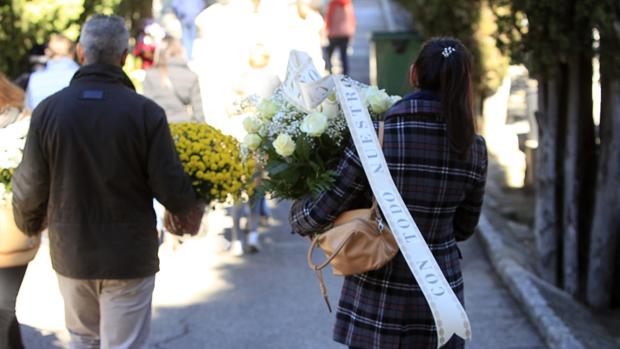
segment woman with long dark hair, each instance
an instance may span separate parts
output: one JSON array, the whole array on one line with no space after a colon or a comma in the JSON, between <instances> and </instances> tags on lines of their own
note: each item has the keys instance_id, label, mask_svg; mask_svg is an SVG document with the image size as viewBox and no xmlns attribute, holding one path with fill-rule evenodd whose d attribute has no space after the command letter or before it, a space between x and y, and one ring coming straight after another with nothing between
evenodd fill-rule
<instances>
[{"instance_id":1,"label":"woman with long dark hair","mask_svg":"<svg viewBox=\"0 0 620 349\"><path fill-rule=\"evenodd\" d=\"M461 255L456 242L469 238L473 234L479 218L486 179L487 155L484 139L475 133L475 122L472 107L471 56L459 41L451 38L435 38L425 43L410 70L410 78L417 91L406 96L386 113L383 151L396 186L454 292L463 304L463 282L460 266ZM381 269L345 278L339 303L333 339L352 348L414 349L437 348L436 328L431 311L403 256L400 252L396 257ZM290 221L295 232L304 235L327 227L338 215L347 210L370 207L372 194L355 148L351 146L338 166L335 187L317 196L295 202L291 210ZM464 341L455 336L443 348L464 348Z\"/></svg>"}]
</instances>

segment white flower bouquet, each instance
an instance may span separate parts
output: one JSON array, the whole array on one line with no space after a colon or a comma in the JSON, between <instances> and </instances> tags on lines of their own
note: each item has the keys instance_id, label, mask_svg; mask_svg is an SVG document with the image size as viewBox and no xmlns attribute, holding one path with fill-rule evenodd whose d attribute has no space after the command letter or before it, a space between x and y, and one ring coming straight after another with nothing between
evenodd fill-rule
<instances>
[{"instance_id":1,"label":"white flower bouquet","mask_svg":"<svg viewBox=\"0 0 620 349\"><path fill-rule=\"evenodd\" d=\"M350 136L343 112L334 95L328 98L313 111L303 111L287 101L281 90L277 90L273 96L267 99L249 98L240 103L240 112L250 115L244 119L243 126L247 133L242 144L242 152L256 156L265 169L265 177L262 182L263 190L276 198L287 199L298 199L308 194L315 195L330 188L334 184L336 167L349 141ZM384 114L400 97L388 95L385 91L355 82L372 117L378 120L382 119Z\"/></svg>"},{"instance_id":2,"label":"white flower bouquet","mask_svg":"<svg viewBox=\"0 0 620 349\"><path fill-rule=\"evenodd\" d=\"M28 118L11 124L4 128L0 128L0 204L8 203L11 192L11 180L15 170L21 161L23 155L23 151L29 127L30 119Z\"/></svg>"}]
</instances>

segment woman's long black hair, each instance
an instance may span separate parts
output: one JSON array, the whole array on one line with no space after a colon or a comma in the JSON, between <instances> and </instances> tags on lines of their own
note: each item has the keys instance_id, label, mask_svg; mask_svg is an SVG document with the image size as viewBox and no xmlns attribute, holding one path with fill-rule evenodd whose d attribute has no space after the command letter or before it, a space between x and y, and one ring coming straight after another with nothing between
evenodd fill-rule
<instances>
[{"instance_id":1,"label":"woman's long black hair","mask_svg":"<svg viewBox=\"0 0 620 349\"><path fill-rule=\"evenodd\" d=\"M474 141L476 131L473 110L473 102L471 76L471 55L459 40L447 37L439 37L431 39L424 43L421 50L414 64L416 70L418 87L424 90L430 90L439 93L442 106L442 115L447 125L447 134L451 149L463 157L467 157L470 147Z\"/></svg>"}]
</instances>

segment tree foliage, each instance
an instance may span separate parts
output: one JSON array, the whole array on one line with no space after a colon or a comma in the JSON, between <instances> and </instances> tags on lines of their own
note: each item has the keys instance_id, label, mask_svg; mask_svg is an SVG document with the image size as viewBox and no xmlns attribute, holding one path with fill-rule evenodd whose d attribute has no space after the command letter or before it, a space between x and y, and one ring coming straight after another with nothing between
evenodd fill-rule
<instances>
[{"instance_id":1,"label":"tree foliage","mask_svg":"<svg viewBox=\"0 0 620 349\"><path fill-rule=\"evenodd\" d=\"M436 36L451 36L460 40L471 52L474 58L474 77L476 89L482 97L489 95L499 87L507 69L508 61L497 49L491 35L496 29L495 18L488 5L487 0L398 0L402 6L411 11L416 30L426 39Z\"/></svg>"},{"instance_id":2,"label":"tree foliage","mask_svg":"<svg viewBox=\"0 0 620 349\"><path fill-rule=\"evenodd\" d=\"M80 28L89 16L95 13L116 14L126 17L131 28L136 28L138 21L150 15L151 1L134 0L130 1L112 0L12 0L0 0L0 20L3 24L0 28L0 70L9 76L14 77L21 73L29 70L29 52L37 45L43 45L51 33L62 33L74 40L78 37Z\"/></svg>"},{"instance_id":3,"label":"tree foliage","mask_svg":"<svg viewBox=\"0 0 620 349\"><path fill-rule=\"evenodd\" d=\"M590 11L597 6L598 0L580 0L576 1L556 0L490 0L491 6L498 20L498 30L496 36L498 47L511 56L513 62L525 64L534 76L540 76L558 73L558 64L567 63L570 57L581 52L592 50L592 32L583 28L591 28L596 19Z\"/></svg>"}]
</instances>

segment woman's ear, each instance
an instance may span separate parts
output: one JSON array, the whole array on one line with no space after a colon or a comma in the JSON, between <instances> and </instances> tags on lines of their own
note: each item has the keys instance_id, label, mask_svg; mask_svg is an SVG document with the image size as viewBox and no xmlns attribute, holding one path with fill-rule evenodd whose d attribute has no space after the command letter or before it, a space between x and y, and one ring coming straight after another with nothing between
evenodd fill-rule
<instances>
[{"instance_id":1,"label":"woman's ear","mask_svg":"<svg viewBox=\"0 0 620 349\"><path fill-rule=\"evenodd\" d=\"M418 87L418 86L417 67L413 63L410 67L409 76L409 80L411 87Z\"/></svg>"}]
</instances>

